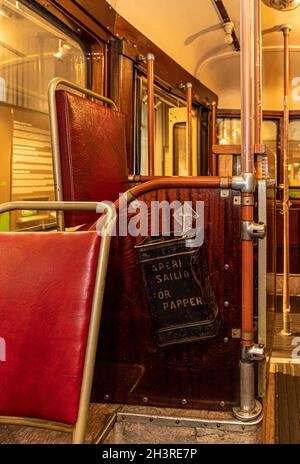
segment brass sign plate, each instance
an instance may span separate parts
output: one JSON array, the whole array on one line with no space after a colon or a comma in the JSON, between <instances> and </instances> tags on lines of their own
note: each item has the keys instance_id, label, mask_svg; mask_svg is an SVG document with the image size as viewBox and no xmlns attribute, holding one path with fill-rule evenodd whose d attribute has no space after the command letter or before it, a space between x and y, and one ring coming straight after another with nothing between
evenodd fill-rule
<instances>
[{"instance_id":1,"label":"brass sign plate","mask_svg":"<svg viewBox=\"0 0 300 464\"><path fill-rule=\"evenodd\" d=\"M210 279L205 256L205 246L192 248L186 247L186 237L174 238L155 238L149 237L142 244L136 247L142 270L145 287L156 332L157 344L162 347L177 344L188 343L214 337L218 335L220 323L220 316L219 311Z\"/></svg>"}]
</instances>

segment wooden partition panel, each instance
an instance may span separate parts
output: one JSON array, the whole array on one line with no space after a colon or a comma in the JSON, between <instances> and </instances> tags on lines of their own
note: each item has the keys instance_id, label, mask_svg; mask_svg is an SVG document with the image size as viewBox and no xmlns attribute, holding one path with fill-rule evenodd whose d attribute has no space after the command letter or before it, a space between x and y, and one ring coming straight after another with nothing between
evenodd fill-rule
<instances>
[{"instance_id":1,"label":"wooden partition panel","mask_svg":"<svg viewBox=\"0 0 300 464\"><path fill-rule=\"evenodd\" d=\"M205 203L205 240L201 253L205 255L210 280L221 316L221 323L218 335L211 339L165 347L159 347L155 338L155 331L135 246L143 241L142 237L126 237L113 240L112 253L108 275L107 288L94 383L93 400L97 402L107 402L171 407L228 409L238 402L239 384L239 348L240 340L236 338L234 329L239 329L241 325L240 250L240 207L234 197L240 196L238 192L228 191L228 197L222 198L220 190L185 190L165 190L146 195L140 198L150 204L152 200L185 201L201 201Z\"/></svg>"},{"instance_id":2,"label":"wooden partition panel","mask_svg":"<svg viewBox=\"0 0 300 464\"><path fill-rule=\"evenodd\" d=\"M298 201L294 201L293 205L290 210L290 270L291 274L300 274L300 206ZM278 204L277 211L277 238L278 242L277 259L277 272L281 274L283 271L283 220L282 209Z\"/></svg>"}]
</instances>

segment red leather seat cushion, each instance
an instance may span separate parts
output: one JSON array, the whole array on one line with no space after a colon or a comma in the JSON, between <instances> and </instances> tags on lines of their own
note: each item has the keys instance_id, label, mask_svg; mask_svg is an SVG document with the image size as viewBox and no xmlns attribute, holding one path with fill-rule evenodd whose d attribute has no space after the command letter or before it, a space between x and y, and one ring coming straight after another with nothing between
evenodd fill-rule
<instances>
[{"instance_id":1,"label":"red leather seat cushion","mask_svg":"<svg viewBox=\"0 0 300 464\"><path fill-rule=\"evenodd\" d=\"M0 362L0 415L45 419L70 424L76 424L84 359L100 240L96 233L90 232L72 234L50 233L14 233L0 234L0 336L6 340L6 362Z\"/></svg>"},{"instance_id":2,"label":"red leather seat cushion","mask_svg":"<svg viewBox=\"0 0 300 464\"><path fill-rule=\"evenodd\" d=\"M118 112L82 97L65 91L58 91L56 95L59 131L64 201L110 201L115 202L120 194L127 190L128 179L126 155L125 122L124 116ZM78 212L72 212L65 215L67 228L97 220L98 216L92 213Z\"/></svg>"}]
</instances>

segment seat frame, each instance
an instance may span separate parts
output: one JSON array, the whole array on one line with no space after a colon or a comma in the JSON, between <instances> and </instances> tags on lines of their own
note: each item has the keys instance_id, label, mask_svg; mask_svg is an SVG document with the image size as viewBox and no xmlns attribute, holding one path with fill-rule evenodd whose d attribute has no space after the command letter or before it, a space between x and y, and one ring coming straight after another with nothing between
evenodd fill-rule
<instances>
[{"instance_id":1,"label":"seat frame","mask_svg":"<svg viewBox=\"0 0 300 464\"><path fill-rule=\"evenodd\" d=\"M55 197L57 201L64 201L63 192L63 186L61 164L61 157L59 135L59 131L57 111L56 93L59 87L67 88L84 95L90 99L97 100L110 106L114 111L118 110L117 105L110 99L62 78L58 77L52 80L49 84L48 91L49 111L51 134L53 165L55 192ZM57 215L58 230L63 231L65 230L64 217L63 211L59 211Z\"/></svg>"},{"instance_id":2,"label":"seat frame","mask_svg":"<svg viewBox=\"0 0 300 464\"><path fill-rule=\"evenodd\" d=\"M78 413L77 421L75 425L71 425L38 419L21 417L0 416L0 424L9 425L27 426L34 427L62 432L72 433L72 444L80 444L84 443L86 433L88 414L96 355L101 318L107 270L109 257L111 237L111 231L113 230L116 218L114 209L105 203L81 202L35 202L27 201L25 202L13 202L0 205L0 214L12 211L21 210L42 210L65 211L95 211L100 214L106 212L106 216L99 251L90 318L81 384Z\"/></svg>"}]
</instances>

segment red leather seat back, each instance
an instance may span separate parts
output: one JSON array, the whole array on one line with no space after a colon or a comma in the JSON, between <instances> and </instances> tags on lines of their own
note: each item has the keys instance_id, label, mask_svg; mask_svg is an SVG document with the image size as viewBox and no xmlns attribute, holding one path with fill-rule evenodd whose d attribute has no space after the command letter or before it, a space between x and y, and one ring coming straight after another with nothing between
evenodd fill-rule
<instances>
[{"instance_id":1,"label":"red leather seat back","mask_svg":"<svg viewBox=\"0 0 300 464\"><path fill-rule=\"evenodd\" d=\"M77 418L81 384L95 277L97 267L100 238L93 231L73 234L51 233L14 233L0 234L0 253L1 257L0 276L0 337L6 341L6 362L0 362L0 415L36 418L49 420L75 425Z\"/></svg>"},{"instance_id":2,"label":"red leather seat back","mask_svg":"<svg viewBox=\"0 0 300 464\"><path fill-rule=\"evenodd\" d=\"M58 91L56 96L60 145L64 201L110 201L115 202L120 194L127 190L128 179L126 153L125 124L124 116L118 112L82 97L65 91ZM71 212L65 214L66 227L71 227L98 220L98 216L92 213L80 212Z\"/></svg>"}]
</instances>

